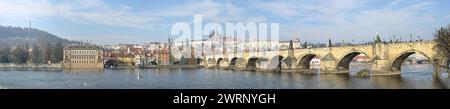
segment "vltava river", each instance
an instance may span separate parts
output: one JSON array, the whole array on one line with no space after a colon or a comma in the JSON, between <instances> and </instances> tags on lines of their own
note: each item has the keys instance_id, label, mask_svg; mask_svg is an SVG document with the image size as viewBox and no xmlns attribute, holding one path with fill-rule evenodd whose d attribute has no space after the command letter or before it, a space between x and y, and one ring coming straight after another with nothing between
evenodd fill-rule
<instances>
[{"instance_id":1,"label":"vltava river","mask_svg":"<svg viewBox=\"0 0 450 109\"><path fill-rule=\"evenodd\" d=\"M0 68L0 88L7 89L49 89L141 89L330 89L380 89L414 89L418 88L431 89L439 89L443 88L437 79L432 77L433 66L427 64L425 65L404 65L402 68L402 74L395 76L373 76L369 78L360 78L349 76L349 74L313 74L291 73L276 73L260 72L238 71L207 69L169 69L165 68L151 69L127 69L81 70L43 69L28 69L6 68ZM137 77L141 71L141 78Z\"/></svg>"}]
</instances>

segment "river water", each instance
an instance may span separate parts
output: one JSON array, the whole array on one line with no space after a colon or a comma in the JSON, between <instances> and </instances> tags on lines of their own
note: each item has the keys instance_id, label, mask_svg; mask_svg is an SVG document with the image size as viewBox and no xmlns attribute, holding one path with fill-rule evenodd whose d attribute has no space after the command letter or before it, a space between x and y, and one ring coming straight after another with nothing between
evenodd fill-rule
<instances>
[{"instance_id":1,"label":"river water","mask_svg":"<svg viewBox=\"0 0 450 109\"><path fill-rule=\"evenodd\" d=\"M437 79L432 77L433 66L426 64L424 65L402 65L402 75L390 76L373 76L369 78L360 78L349 76L349 74L313 74L291 73L276 73L262 72L240 71L221 70L215 69L169 69L165 68L145 69L106 69L102 70L82 69L74 70L52 69L11 68L0 68L0 88L7 89L418 89L439 89L443 88ZM356 67L352 67L350 71L355 72Z\"/></svg>"}]
</instances>

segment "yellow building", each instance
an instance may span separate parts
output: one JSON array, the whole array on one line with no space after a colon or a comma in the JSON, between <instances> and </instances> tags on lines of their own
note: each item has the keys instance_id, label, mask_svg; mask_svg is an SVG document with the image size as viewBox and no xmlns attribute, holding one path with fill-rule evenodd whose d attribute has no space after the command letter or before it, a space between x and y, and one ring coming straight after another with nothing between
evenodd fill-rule
<instances>
[{"instance_id":1,"label":"yellow building","mask_svg":"<svg viewBox=\"0 0 450 109\"><path fill-rule=\"evenodd\" d=\"M71 45L64 48L64 57L63 61L64 65L64 68L104 68L103 55L103 49L100 47L93 45Z\"/></svg>"}]
</instances>

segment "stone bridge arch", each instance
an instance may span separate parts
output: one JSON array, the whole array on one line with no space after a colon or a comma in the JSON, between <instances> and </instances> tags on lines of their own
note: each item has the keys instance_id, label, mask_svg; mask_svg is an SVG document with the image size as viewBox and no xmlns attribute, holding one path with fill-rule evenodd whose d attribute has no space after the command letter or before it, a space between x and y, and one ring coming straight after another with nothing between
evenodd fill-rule
<instances>
[{"instance_id":1,"label":"stone bridge arch","mask_svg":"<svg viewBox=\"0 0 450 109\"><path fill-rule=\"evenodd\" d=\"M352 50L346 53L340 58L337 59L338 63L336 67L339 70L348 70L350 65L350 64L355 57L361 54L363 54L369 58L370 59L374 59L371 57L366 52L359 50Z\"/></svg>"},{"instance_id":2,"label":"stone bridge arch","mask_svg":"<svg viewBox=\"0 0 450 109\"><path fill-rule=\"evenodd\" d=\"M423 41L419 42L415 42L397 43L385 44L380 47L376 48L385 49L383 50L377 51L377 56L373 61L372 71L377 75L392 75L401 74L401 66L404 60L408 57L413 54L420 54L427 58L430 63L435 64L440 61L445 60L446 60L440 52L436 47L437 43L433 41Z\"/></svg>"},{"instance_id":3,"label":"stone bridge arch","mask_svg":"<svg viewBox=\"0 0 450 109\"><path fill-rule=\"evenodd\" d=\"M245 67L247 68L251 68L256 69L254 68L259 68L259 61L258 63L259 59L258 57L250 57L247 62Z\"/></svg>"},{"instance_id":4,"label":"stone bridge arch","mask_svg":"<svg viewBox=\"0 0 450 109\"><path fill-rule=\"evenodd\" d=\"M395 56L391 62L390 67L392 71L399 71L401 70L401 66L404 61L410 56L414 54L419 54L427 58L430 63L433 63L433 59L425 53L421 51L410 49L412 50L407 50L400 53L396 56Z\"/></svg>"},{"instance_id":5,"label":"stone bridge arch","mask_svg":"<svg viewBox=\"0 0 450 109\"><path fill-rule=\"evenodd\" d=\"M108 59L108 61L107 59L105 63L104 61L105 65L103 66L108 67L115 67L119 66L120 63L123 63L119 60L113 59Z\"/></svg>"},{"instance_id":6,"label":"stone bridge arch","mask_svg":"<svg viewBox=\"0 0 450 109\"><path fill-rule=\"evenodd\" d=\"M219 58L216 63L216 66L220 68L220 67L224 68L229 66L229 62L228 58Z\"/></svg>"},{"instance_id":7,"label":"stone bridge arch","mask_svg":"<svg viewBox=\"0 0 450 109\"><path fill-rule=\"evenodd\" d=\"M300 56L298 61L297 64L297 68L302 69L310 69L310 63L314 57L320 57L318 58L322 57L315 53L308 53Z\"/></svg>"},{"instance_id":8,"label":"stone bridge arch","mask_svg":"<svg viewBox=\"0 0 450 109\"><path fill-rule=\"evenodd\" d=\"M234 67L239 66L242 62L242 58L234 57L230 60L229 66L232 67Z\"/></svg>"}]
</instances>

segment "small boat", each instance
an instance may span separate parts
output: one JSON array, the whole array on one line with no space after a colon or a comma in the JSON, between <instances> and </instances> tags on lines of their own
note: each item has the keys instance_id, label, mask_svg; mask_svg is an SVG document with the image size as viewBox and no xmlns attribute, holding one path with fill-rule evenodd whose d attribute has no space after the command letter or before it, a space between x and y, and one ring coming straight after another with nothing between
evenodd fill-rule
<instances>
[{"instance_id":1,"label":"small boat","mask_svg":"<svg viewBox=\"0 0 450 109\"><path fill-rule=\"evenodd\" d=\"M143 76L141 72L139 72L137 76L137 79L141 79Z\"/></svg>"}]
</instances>

